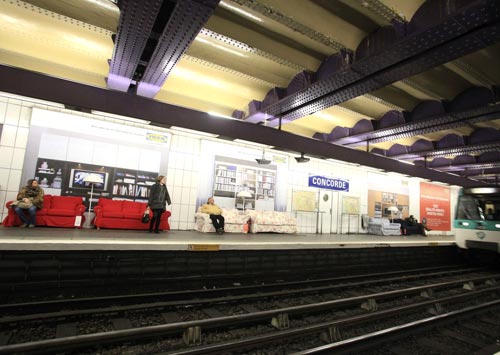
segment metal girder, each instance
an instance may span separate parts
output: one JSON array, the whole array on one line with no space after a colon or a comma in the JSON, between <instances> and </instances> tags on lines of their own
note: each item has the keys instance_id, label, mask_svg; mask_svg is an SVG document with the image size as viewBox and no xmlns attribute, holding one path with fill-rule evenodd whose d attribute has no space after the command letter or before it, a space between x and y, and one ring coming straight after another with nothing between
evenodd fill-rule
<instances>
[{"instance_id":1,"label":"metal girder","mask_svg":"<svg viewBox=\"0 0 500 355\"><path fill-rule=\"evenodd\" d=\"M142 54L147 42L159 11L163 0L120 0L119 4L120 12L119 24L112 58L110 64L110 68L107 80L107 87L111 89L126 92L129 88L131 84Z\"/></svg>"},{"instance_id":2,"label":"metal girder","mask_svg":"<svg viewBox=\"0 0 500 355\"><path fill-rule=\"evenodd\" d=\"M469 169L470 170L476 170L489 169L500 168L500 162L496 162L492 163L474 163L468 164L454 165L438 167L434 167L432 168L441 171L461 171Z\"/></svg>"},{"instance_id":3,"label":"metal girder","mask_svg":"<svg viewBox=\"0 0 500 355\"><path fill-rule=\"evenodd\" d=\"M440 24L415 35L411 35L403 38L389 48L381 52L354 63L348 68L335 73L329 78L312 84L307 88L263 108L264 112L274 117L280 117L269 122L271 127L279 124L281 120L292 120L309 115L353 98L367 93L442 64L446 63L500 41L500 2L493 0L478 3L474 8L451 16ZM467 16L472 12L476 16Z\"/></svg>"},{"instance_id":4,"label":"metal girder","mask_svg":"<svg viewBox=\"0 0 500 355\"><path fill-rule=\"evenodd\" d=\"M331 141L333 143L353 147L365 145L368 140L371 143L379 143L426 134L449 129L453 129L467 125L481 122L485 122L499 119L500 115L500 104L496 104L459 112L447 113L442 115L432 116L426 119L391 127L350 136Z\"/></svg>"},{"instance_id":5,"label":"metal girder","mask_svg":"<svg viewBox=\"0 0 500 355\"><path fill-rule=\"evenodd\" d=\"M330 158L395 172L410 176L466 187L481 185L483 183L455 175L441 172L423 167L403 163L396 160L296 135L268 127L259 125L251 124L236 120L222 120L213 117L206 113L172 105L130 94L86 85L18 68L0 65L0 91L60 103L74 107L96 110L150 121L155 125L163 127L177 126L216 134L233 139L237 138L268 145L273 145L279 150L301 152L320 158Z\"/></svg>"},{"instance_id":6,"label":"metal girder","mask_svg":"<svg viewBox=\"0 0 500 355\"><path fill-rule=\"evenodd\" d=\"M426 157L449 156L455 155L478 154L486 152L495 151L500 151L500 142L492 142L494 143L489 143L469 145L455 147L443 149L430 150L414 152L410 153L391 156L391 158L396 159L409 160L413 160Z\"/></svg>"},{"instance_id":7,"label":"metal girder","mask_svg":"<svg viewBox=\"0 0 500 355\"><path fill-rule=\"evenodd\" d=\"M170 72L204 25L217 6L220 0L183 0L177 2L163 31L160 36L156 47L137 87L137 94L141 96L152 98L158 93Z\"/></svg>"}]
</instances>

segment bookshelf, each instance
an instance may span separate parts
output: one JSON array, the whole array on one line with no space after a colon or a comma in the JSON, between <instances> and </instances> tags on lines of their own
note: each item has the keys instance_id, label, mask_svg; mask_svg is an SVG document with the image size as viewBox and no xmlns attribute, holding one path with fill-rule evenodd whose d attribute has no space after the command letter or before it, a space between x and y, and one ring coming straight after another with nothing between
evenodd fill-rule
<instances>
[{"instance_id":1,"label":"bookshelf","mask_svg":"<svg viewBox=\"0 0 500 355\"><path fill-rule=\"evenodd\" d=\"M247 191L252 194L252 198L245 198L245 209L256 209L256 201L268 201L274 204L276 176L276 172L274 171L238 164L216 162L215 167L214 192L214 196L230 198L234 199L235 208L243 209L243 202L241 198L236 198L239 191Z\"/></svg>"},{"instance_id":2,"label":"bookshelf","mask_svg":"<svg viewBox=\"0 0 500 355\"><path fill-rule=\"evenodd\" d=\"M113 188L112 193L114 197L139 201L147 201L149 197L149 189L155 182L157 174L152 172L138 171L123 169L115 169L113 180Z\"/></svg>"}]
</instances>

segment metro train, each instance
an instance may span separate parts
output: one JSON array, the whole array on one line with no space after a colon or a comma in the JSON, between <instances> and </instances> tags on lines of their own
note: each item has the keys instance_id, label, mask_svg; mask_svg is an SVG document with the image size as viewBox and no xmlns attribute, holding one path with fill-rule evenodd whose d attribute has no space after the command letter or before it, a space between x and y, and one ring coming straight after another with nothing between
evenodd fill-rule
<instances>
[{"instance_id":1,"label":"metro train","mask_svg":"<svg viewBox=\"0 0 500 355\"><path fill-rule=\"evenodd\" d=\"M488 252L498 258L500 254L500 187L473 187L462 189L459 195L454 222L456 243L458 247L470 254L474 253L484 255Z\"/></svg>"}]
</instances>

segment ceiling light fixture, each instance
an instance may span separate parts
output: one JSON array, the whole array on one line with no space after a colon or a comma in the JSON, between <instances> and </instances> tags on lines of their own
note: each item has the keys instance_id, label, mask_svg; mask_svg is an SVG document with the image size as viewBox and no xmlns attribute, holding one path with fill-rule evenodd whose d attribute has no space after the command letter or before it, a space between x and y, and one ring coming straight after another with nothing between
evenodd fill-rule
<instances>
[{"instance_id":1,"label":"ceiling light fixture","mask_svg":"<svg viewBox=\"0 0 500 355\"><path fill-rule=\"evenodd\" d=\"M217 117L221 118L230 119L234 119L236 118L226 115L216 112L212 111L208 111L210 112L206 112L211 116Z\"/></svg>"},{"instance_id":2,"label":"ceiling light fixture","mask_svg":"<svg viewBox=\"0 0 500 355\"><path fill-rule=\"evenodd\" d=\"M271 163L271 160L265 158L265 149L263 149L262 158L257 158L255 159L259 165L266 165Z\"/></svg>"},{"instance_id":3,"label":"ceiling light fixture","mask_svg":"<svg viewBox=\"0 0 500 355\"><path fill-rule=\"evenodd\" d=\"M304 157L304 152L303 154L302 152L300 157L295 157L295 159L297 162L298 163L306 163L310 161L310 158Z\"/></svg>"}]
</instances>

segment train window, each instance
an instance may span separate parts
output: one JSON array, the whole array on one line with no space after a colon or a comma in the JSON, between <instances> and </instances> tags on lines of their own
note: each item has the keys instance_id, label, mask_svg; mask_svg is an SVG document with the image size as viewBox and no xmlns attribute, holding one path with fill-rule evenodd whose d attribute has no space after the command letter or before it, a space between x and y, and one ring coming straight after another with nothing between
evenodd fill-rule
<instances>
[{"instance_id":1,"label":"train window","mask_svg":"<svg viewBox=\"0 0 500 355\"><path fill-rule=\"evenodd\" d=\"M475 220L484 219L483 213L481 208L478 203L473 197L469 196L461 196L459 200L458 206L457 217L459 219L468 219Z\"/></svg>"}]
</instances>

